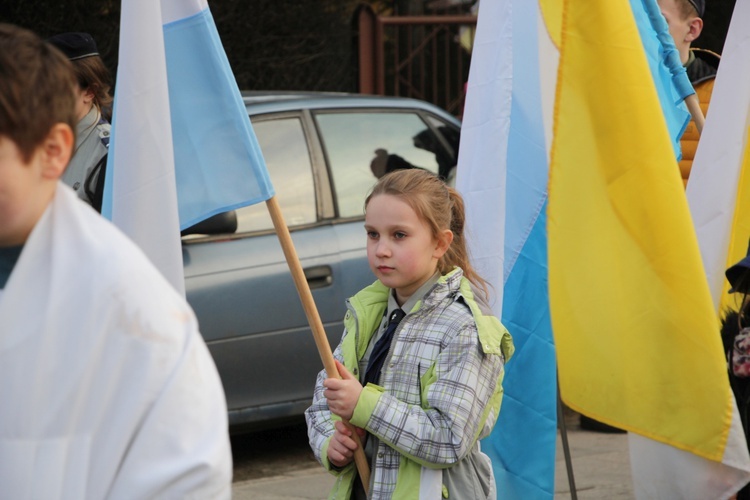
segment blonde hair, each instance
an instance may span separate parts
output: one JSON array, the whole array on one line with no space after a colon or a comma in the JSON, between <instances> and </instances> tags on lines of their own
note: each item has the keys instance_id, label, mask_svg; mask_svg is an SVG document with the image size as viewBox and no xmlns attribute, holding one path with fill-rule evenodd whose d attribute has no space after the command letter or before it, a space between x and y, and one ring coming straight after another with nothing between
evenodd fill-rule
<instances>
[{"instance_id":1,"label":"blonde hair","mask_svg":"<svg viewBox=\"0 0 750 500\"><path fill-rule=\"evenodd\" d=\"M438 270L443 275L449 272L456 266L462 269L465 277L488 297L487 282L476 273L470 264L468 252L464 238L465 213L463 199L457 191L446 184L438 177L429 171L418 169L396 170L386 175L379 180L365 200L365 212L369 202L374 196L385 194L399 197L411 207L419 218L430 228L433 238L437 239L441 231L448 229L453 233L453 240L446 252L438 261Z\"/></svg>"}]
</instances>

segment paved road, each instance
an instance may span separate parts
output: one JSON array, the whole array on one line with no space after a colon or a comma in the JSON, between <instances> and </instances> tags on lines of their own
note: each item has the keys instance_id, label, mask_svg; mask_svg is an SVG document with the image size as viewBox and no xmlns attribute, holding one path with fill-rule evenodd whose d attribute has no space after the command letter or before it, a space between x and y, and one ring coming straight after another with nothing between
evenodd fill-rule
<instances>
[{"instance_id":1,"label":"paved road","mask_svg":"<svg viewBox=\"0 0 750 500\"><path fill-rule=\"evenodd\" d=\"M297 500L326 498L334 479L319 467L308 448L304 424L283 429L263 432L233 438L233 447L235 458L235 482L233 486L233 499L238 500ZM576 415L569 415L566 419L577 493L577 497L582 500L590 500L604 498L618 500L632 499L633 495L626 435L595 432L581 429ZM555 499L567 500L571 497L561 440L558 434L555 491Z\"/></svg>"},{"instance_id":2,"label":"paved road","mask_svg":"<svg viewBox=\"0 0 750 500\"><path fill-rule=\"evenodd\" d=\"M234 483L259 479L288 474L295 471L315 469L320 468L309 447L304 421L297 424L285 427L231 437L234 463Z\"/></svg>"}]
</instances>

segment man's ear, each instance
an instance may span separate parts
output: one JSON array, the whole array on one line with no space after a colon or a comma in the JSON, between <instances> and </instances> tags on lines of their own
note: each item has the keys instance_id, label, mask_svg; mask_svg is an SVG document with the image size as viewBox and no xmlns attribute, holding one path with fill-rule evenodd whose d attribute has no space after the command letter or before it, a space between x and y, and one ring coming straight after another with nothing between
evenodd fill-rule
<instances>
[{"instance_id":1,"label":"man's ear","mask_svg":"<svg viewBox=\"0 0 750 500\"><path fill-rule=\"evenodd\" d=\"M439 233L437 240L435 251L433 255L437 260L442 257L451 245L454 236L452 231L446 229Z\"/></svg>"},{"instance_id":2,"label":"man's ear","mask_svg":"<svg viewBox=\"0 0 750 500\"><path fill-rule=\"evenodd\" d=\"M703 20L699 17L693 17L689 22L689 31L685 38L685 42L691 42L698 38L702 32L703 24Z\"/></svg>"},{"instance_id":3,"label":"man's ear","mask_svg":"<svg viewBox=\"0 0 750 500\"><path fill-rule=\"evenodd\" d=\"M74 136L73 132L70 126L64 123L56 123L50 130L42 145L42 174L44 178L55 180L59 178L63 173L69 162L72 155Z\"/></svg>"}]
</instances>

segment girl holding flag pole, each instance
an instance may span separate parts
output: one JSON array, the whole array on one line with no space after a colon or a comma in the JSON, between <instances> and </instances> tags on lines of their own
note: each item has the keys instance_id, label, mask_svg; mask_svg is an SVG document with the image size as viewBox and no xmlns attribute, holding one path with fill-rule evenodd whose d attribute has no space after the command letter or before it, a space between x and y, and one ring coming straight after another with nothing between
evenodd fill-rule
<instances>
[{"instance_id":1,"label":"girl holding flag pole","mask_svg":"<svg viewBox=\"0 0 750 500\"><path fill-rule=\"evenodd\" d=\"M514 350L509 333L484 303L484 282L469 265L464 240L464 204L459 194L431 173L417 169L396 171L381 178L365 202L368 262L378 280L348 300L344 335L334 354L342 379L329 377L324 370L318 376L312 405L306 412L311 447L322 466L338 476L331 498L365 498L351 459L356 446L351 432L339 420L344 418L359 428L372 472L368 490L372 498L437 498L447 496L466 498L495 498L495 486L490 459L480 451L478 440L489 434L496 420L502 396L503 366Z\"/></svg>"}]
</instances>

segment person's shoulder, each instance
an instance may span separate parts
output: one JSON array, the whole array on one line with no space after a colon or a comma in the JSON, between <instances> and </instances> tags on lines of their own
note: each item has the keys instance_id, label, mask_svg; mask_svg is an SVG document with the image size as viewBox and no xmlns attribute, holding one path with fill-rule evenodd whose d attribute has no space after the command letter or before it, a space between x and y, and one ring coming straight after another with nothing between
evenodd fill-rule
<instances>
[{"instance_id":1,"label":"person's shoulder","mask_svg":"<svg viewBox=\"0 0 750 500\"><path fill-rule=\"evenodd\" d=\"M455 267L453 270L442 276L439 284L443 289L442 293L437 287L436 289L437 293L452 301L464 310L468 310L470 314L473 314L472 310L474 307L482 314L492 314L485 296L485 292L469 280L464 274L463 270L459 267Z\"/></svg>"},{"instance_id":2,"label":"person's shoulder","mask_svg":"<svg viewBox=\"0 0 750 500\"><path fill-rule=\"evenodd\" d=\"M370 307L377 304L378 305L388 300L388 295L391 291L388 287L378 280L360 290L353 296L349 298L349 301L360 307Z\"/></svg>"},{"instance_id":3,"label":"person's shoulder","mask_svg":"<svg viewBox=\"0 0 750 500\"><path fill-rule=\"evenodd\" d=\"M74 219L73 226L77 243L81 247L81 251L86 253L91 259L88 263L92 266L102 266L107 268L98 270L106 274L119 274L118 270L127 267L139 267L143 265L141 257L142 253L138 248L119 228L85 204L75 203L70 206L69 218ZM104 262L117 263L117 266L113 265L103 266Z\"/></svg>"},{"instance_id":4,"label":"person's shoulder","mask_svg":"<svg viewBox=\"0 0 750 500\"><path fill-rule=\"evenodd\" d=\"M155 267L139 247L115 226L84 203L79 202L75 206L79 220L77 239L81 249L81 258L85 260L85 276L99 292L102 299L107 301L105 305L115 314L131 321L141 321L162 326L151 329L167 331L176 326L181 329L187 324L195 321L191 308Z\"/></svg>"},{"instance_id":5,"label":"person's shoulder","mask_svg":"<svg viewBox=\"0 0 750 500\"><path fill-rule=\"evenodd\" d=\"M697 48L690 48L691 52L695 57L692 63L687 66L686 71L691 82L694 86L703 82L714 79L716 75L720 61L720 55L710 50Z\"/></svg>"},{"instance_id":6,"label":"person's shoulder","mask_svg":"<svg viewBox=\"0 0 750 500\"><path fill-rule=\"evenodd\" d=\"M95 211L91 210L89 214L91 218L97 221L102 238L100 244L96 246L98 272L112 280L112 284L124 288L136 290L140 293L146 293L154 291L161 295L176 295L176 292L138 246L118 228L109 221L98 215Z\"/></svg>"},{"instance_id":7,"label":"person's shoulder","mask_svg":"<svg viewBox=\"0 0 750 500\"><path fill-rule=\"evenodd\" d=\"M449 306L441 310L440 314L443 322L450 322L453 328L465 330L477 330L477 325L475 319L469 306L462 298L458 298L458 300L454 300Z\"/></svg>"},{"instance_id":8,"label":"person's shoulder","mask_svg":"<svg viewBox=\"0 0 750 500\"><path fill-rule=\"evenodd\" d=\"M436 295L439 300L432 300L428 297L425 298L428 303L436 323L457 331L466 328L470 328L475 325L473 314L469 302L470 298L464 296L459 288L452 288L447 294L440 289L445 285L439 284L433 289L432 293Z\"/></svg>"},{"instance_id":9,"label":"person's shoulder","mask_svg":"<svg viewBox=\"0 0 750 500\"><path fill-rule=\"evenodd\" d=\"M720 62L721 58L720 54L717 53L708 49L704 49L695 47L690 49L696 58L716 68L717 68Z\"/></svg>"}]
</instances>

